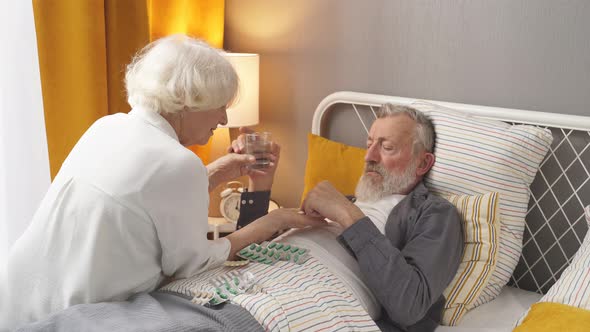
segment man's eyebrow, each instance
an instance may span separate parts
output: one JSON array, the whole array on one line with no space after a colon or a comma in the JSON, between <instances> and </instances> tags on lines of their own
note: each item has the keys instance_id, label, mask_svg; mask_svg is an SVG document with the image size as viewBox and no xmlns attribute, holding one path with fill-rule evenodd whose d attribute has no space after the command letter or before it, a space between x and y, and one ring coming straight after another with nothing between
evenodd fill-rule
<instances>
[{"instance_id":1,"label":"man's eyebrow","mask_svg":"<svg viewBox=\"0 0 590 332\"><path fill-rule=\"evenodd\" d=\"M380 137L374 138L370 136L368 136L367 139L367 141L372 140L370 141L375 141L375 140L379 142L388 141L392 141L392 136Z\"/></svg>"}]
</instances>

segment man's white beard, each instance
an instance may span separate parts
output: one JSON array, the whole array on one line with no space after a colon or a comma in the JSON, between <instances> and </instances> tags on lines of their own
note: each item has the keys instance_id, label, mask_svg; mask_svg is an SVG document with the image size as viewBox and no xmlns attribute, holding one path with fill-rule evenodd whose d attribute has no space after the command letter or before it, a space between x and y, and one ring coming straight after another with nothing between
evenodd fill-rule
<instances>
[{"instance_id":1,"label":"man's white beard","mask_svg":"<svg viewBox=\"0 0 590 332\"><path fill-rule=\"evenodd\" d=\"M365 168L363 174L360 178L355 190L355 195L357 200L365 202L374 202L386 196L394 194L399 194L405 192L413 184L416 179L417 159L414 159L405 170L399 173L392 173L387 170L381 165L373 162L369 162L365 164ZM367 171L373 171L379 173L382 177L366 175Z\"/></svg>"}]
</instances>

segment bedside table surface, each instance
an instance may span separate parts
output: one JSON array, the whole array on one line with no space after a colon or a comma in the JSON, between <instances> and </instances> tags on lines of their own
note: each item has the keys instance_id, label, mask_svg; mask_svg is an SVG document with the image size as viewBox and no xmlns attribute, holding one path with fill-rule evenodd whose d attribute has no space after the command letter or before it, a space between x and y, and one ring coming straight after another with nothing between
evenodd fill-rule
<instances>
[{"instance_id":1,"label":"bedside table surface","mask_svg":"<svg viewBox=\"0 0 590 332\"><path fill-rule=\"evenodd\" d=\"M219 233L230 233L236 231L236 223L228 222L225 218L221 217L208 217L208 231L213 233L213 239L219 239Z\"/></svg>"}]
</instances>

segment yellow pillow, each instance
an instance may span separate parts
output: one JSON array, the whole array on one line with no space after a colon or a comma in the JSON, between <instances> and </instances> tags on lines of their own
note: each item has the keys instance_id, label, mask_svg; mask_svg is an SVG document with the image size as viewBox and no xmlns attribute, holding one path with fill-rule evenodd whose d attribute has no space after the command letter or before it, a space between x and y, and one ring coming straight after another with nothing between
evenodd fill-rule
<instances>
[{"instance_id":1,"label":"yellow pillow","mask_svg":"<svg viewBox=\"0 0 590 332\"><path fill-rule=\"evenodd\" d=\"M344 195L354 195L356 185L362 173L364 166L364 161L365 149L355 147L340 143L309 133L308 136L308 155L305 172L304 183L304 188L301 201L305 198L308 192L318 183L324 180L330 181L332 185Z\"/></svg>"},{"instance_id":2,"label":"yellow pillow","mask_svg":"<svg viewBox=\"0 0 590 332\"><path fill-rule=\"evenodd\" d=\"M532 305L529 312L521 324L512 331L515 332L525 332L532 331L537 332L562 331L575 332L590 331L590 310L583 309L559 303L545 302L540 302Z\"/></svg>"},{"instance_id":3,"label":"yellow pillow","mask_svg":"<svg viewBox=\"0 0 590 332\"><path fill-rule=\"evenodd\" d=\"M499 250L500 220L498 212L498 193L493 192L481 195L455 195L443 196L456 207L461 217L463 232L464 243L462 259L455 277L443 293L447 302L443 310L442 324L453 326L458 324L466 312L474 307L474 303L487 284L495 268Z\"/></svg>"}]
</instances>

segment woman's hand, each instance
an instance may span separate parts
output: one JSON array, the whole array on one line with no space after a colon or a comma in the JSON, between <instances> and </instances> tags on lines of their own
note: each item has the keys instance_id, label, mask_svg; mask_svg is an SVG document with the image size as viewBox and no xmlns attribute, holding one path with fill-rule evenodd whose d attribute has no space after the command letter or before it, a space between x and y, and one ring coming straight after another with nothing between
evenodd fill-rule
<instances>
[{"instance_id":1,"label":"woman's hand","mask_svg":"<svg viewBox=\"0 0 590 332\"><path fill-rule=\"evenodd\" d=\"M274 176L280 157L280 145L272 141L271 146L270 163L268 167L259 169L246 168L244 175L248 175L250 181L248 191L252 192L257 191L270 191L274 180ZM245 154L245 134L255 132L251 129L246 127L240 127L240 134L237 139L232 142L230 147L228 147L228 152L236 154Z\"/></svg>"},{"instance_id":2,"label":"woman's hand","mask_svg":"<svg viewBox=\"0 0 590 332\"><path fill-rule=\"evenodd\" d=\"M209 191L213 190L218 185L223 182L227 182L240 176L248 174L249 170L248 166L255 163L255 159L253 156L244 154L236 154L232 153L221 157L206 166L209 180Z\"/></svg>"},{"instance_id":3,"label":"woman's hand","mask_svg":"<svg viewBox=\"0 0 590 332\"><path fill-rule=\"evenodd\" d=\"M328 223L322 218L309 216L304 214L297 209L291 209L281 208L272 211L266 215L258 219L244 227L230 234L226 237L231 243L230 253L228 259L235 259L237 252L251 243L257 243L270 239L274 233L290 228L301 228L311 226L319 226Z\"/></svg>"}]
</instances>

